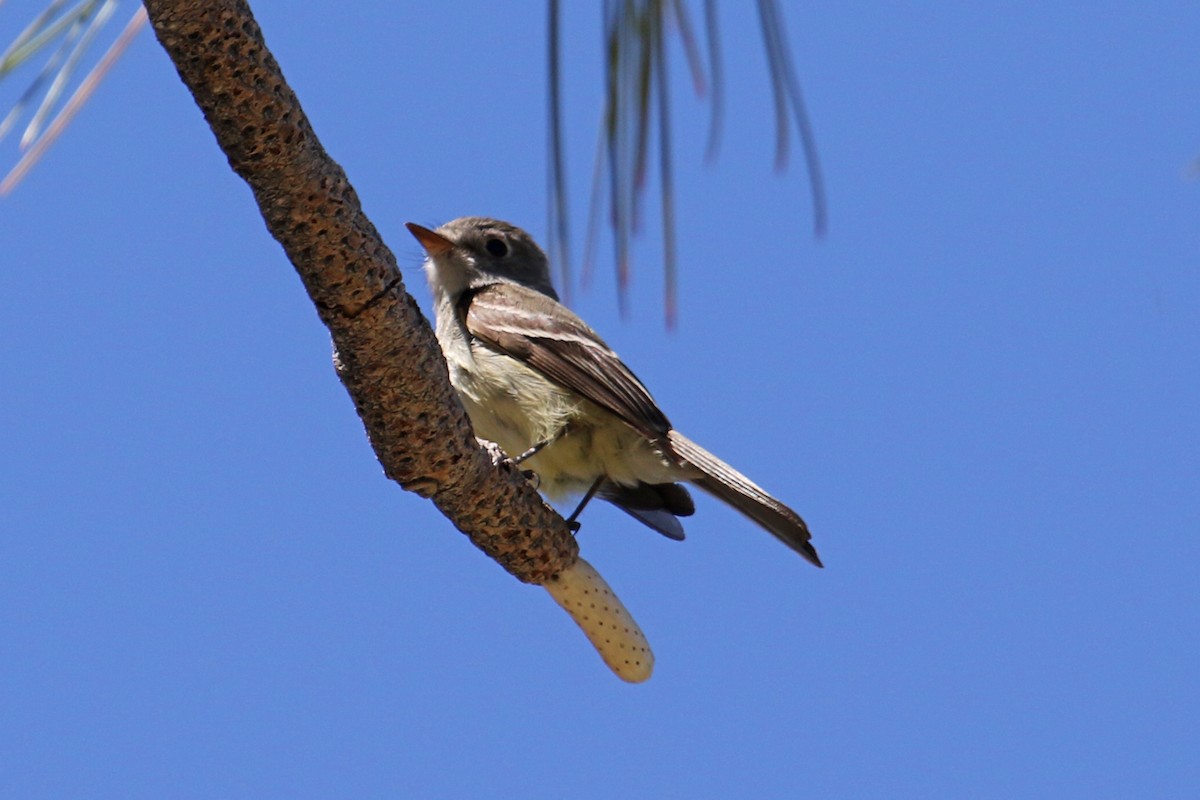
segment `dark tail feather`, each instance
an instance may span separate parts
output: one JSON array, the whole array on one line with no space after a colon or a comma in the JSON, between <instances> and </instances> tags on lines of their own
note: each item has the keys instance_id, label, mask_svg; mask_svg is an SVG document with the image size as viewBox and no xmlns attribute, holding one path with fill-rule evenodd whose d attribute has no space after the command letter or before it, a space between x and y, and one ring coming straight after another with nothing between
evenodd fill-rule
<instances>
[{"instance_id":1,"label":"dark tail feather","mask_svg":"<svg viewBox=\"0 0 1200 800\"><path fill-rule=\"evenodd\" d=\"M678 541L684 540L684 530L677 517L694 514L694 505L685 487L675 484L640 484L630 487L622 486L606 481L597 492L597 497L606 500L666 537Z\"/></svg>"},{"instance_id":2,"label":"dark tail feather","mask_svg":"<svg viewBox=\"0 0 1200 800\"><path fill-rule=\"evenodd\" d=\"M618 502L609 500L616 506L648 527L666 537L675 541L682 541L686 538L683 528L677 517L666 511L661 509L654 510L640 509L622 505Z\"/></svg>"},{"instance_id":3,"label":"dark tail feather","mask_svg":"<svg viewBox=\"0 0 1200 800\"><path fill-rule=\"evenodd\" d=\"M669 442L675 454L704 474L692 482L707 492L748 517L819 568L824 566L810 542L811 536L802 518L791 509L777 500L740 473L704 449L673 429L669 434Z\"/></svg>"}]
</instances>

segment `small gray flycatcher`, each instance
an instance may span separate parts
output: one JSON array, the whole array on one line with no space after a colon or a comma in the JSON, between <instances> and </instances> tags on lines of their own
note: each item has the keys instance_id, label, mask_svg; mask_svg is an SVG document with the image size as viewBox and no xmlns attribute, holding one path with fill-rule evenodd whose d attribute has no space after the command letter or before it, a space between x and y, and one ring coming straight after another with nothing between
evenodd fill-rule
<instances>
[{"instance_id":1,"label":"small gray flycatcher","mask_svg":"<svg viewBox=\"0 0 1200 800\"><path fill-rule=\"evenodd\" d=\"M437 337L449 367L449 377L465 407L477 435L495 443L538 476L540 490L552 499L583 493L583 500L568 520L572 522L593 495L614 504L668 538L684 539L679 518L695 511L689 492L679 482L690 482L744 514L818 567L823 567L802 517L730 466L675 430L638 378L588 325L561 303L551 283L547 257L527 232L507 223L483 217L463 217L432 230L410 222L406 225L428 253L425 268L434 298Z\"/></svg>"}]
</instances>

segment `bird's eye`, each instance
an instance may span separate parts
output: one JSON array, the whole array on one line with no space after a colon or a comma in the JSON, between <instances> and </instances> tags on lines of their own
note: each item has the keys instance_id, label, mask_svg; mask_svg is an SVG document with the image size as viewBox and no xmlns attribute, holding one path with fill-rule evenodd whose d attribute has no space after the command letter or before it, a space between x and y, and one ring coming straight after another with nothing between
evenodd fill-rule
<instances>
[{"instance_id":1,"label":"bird's eye","mask_svg":"<svg viewBox=\"0 0 1200 800\"><path fill-rule=\"evenodd\" d=\"M508 254L508 247L504 241L498 238L490 238L485 243L485 247L488 252L495 257L502 258Z\"/></svg>"}]
</instances>

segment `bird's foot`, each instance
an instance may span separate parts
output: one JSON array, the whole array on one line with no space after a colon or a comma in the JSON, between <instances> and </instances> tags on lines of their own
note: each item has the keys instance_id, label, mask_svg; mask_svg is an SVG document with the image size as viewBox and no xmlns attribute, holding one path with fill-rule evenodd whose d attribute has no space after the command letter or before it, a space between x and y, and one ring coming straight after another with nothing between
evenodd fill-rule
<instances>
[{"instance_id":1,"label":"bird's foot","mask_svg":"<svg viewBox=\"0 0 1200 800\"><path fill-rule=\"evenodd\" d=\"M498 444L484 438L476 437L478 445L488 453L494 466L499 466L503 464L511 464L514 468L521 463L521 458L513 459ZM532 485L535 490L540 489L540 477L534 470L520 470L524 478Z\"/></svg>"}]
</instances>

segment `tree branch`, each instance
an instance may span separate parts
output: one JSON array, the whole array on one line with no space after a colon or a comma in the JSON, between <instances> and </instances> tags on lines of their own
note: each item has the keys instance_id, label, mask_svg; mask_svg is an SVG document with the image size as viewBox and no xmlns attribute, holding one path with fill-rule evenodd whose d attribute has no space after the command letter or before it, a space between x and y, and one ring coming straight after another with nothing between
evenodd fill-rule
<instances>
[{"instance_id":1,"label":"tree branch","mask_svg":"<svg viewBox=\"0 0 1200 800\"><path fill-rule=\"evenodd\" d=\"M334 342L339 376L349 392L385 474L405 488L430 499L472 542L523 582L544 583L576 562L579 549L564 523L509 462L497 468L488 452L478 445L462 407L449 384L446 368L431 328L406 290L394 257L364 213L343 171L325 152L270 52L246 2L239 0L145 0L154 32L197 102L235 172L250 185L270 233L280 242L303 282Z\"/></svg>"}]
</instances>

